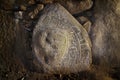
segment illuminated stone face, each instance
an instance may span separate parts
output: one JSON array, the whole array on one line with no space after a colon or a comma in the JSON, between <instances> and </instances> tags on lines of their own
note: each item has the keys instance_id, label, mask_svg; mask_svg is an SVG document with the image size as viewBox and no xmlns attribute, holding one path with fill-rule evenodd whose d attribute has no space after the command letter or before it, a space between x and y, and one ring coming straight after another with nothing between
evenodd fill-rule
<instances>
[{"instance_id":1,"label":"illuminated stone face","mask_svg":"<svg viewBox=\"0 0 120 80\"><path fill-rule=\"evenodd\" d=\"M51 63L59 61L62 56L66 53L67 53L70 43L70 37L69 32L66 31L68 30L64 30L62 29L57 28L55 29L44 29L40 35L39 33L39 43L41 47L44 51L46 56L45 59L47 58L48 59L44 61L46 61L46 64L53 64Z\"/></svg>"},{"instance_id":2,"label":"illuminated stone face","mask_svg":"<svg viewBox=\"0 0 120 80\"><path fill-rule=\"evenodd\" d=\"M91 52L90 41L88 35L86 31L79 22L76 21L61 5L57 4L51 4L53 5L49 5L44 9L43 14L39 19L38 23L37 23L33 32L33 48L34 54L37 60L36 64L37 63L41 66L42 66L44 72L47 73L72 73L81 71L86 70L90 68L91 60Z\"/></svg>"}]
</instances>

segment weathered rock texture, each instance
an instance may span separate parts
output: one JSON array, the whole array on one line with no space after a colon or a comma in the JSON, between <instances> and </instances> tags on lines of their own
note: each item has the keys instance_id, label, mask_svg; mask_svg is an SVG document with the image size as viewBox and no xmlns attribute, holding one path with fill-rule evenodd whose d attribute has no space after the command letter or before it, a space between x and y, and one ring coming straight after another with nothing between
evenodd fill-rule
<instances>
[{"instance_id":1,"label":"weathered rock texture","mask_svg":"<svg viewBox=\"0 0 120 80\"><path fill-rule=\"evenodd\" d=\"M108 75L114 79L116 80L120 80L120 75L119 77L120 71L120 53L119 49L120 45L119 43L120 39L120 33L119 35L120 29L120 22L119 18L120 14L120 10L119 4L120 6L120 0L93 0L95 5L94 4L95 20L95 25L94 22L91 29L93 29L91 34L92 36L91 41L92 39L93 48L92 46L93 56L93 64L100 64L103 63L102 66L98 65L99 66L95 67L95 72L94 70L80 73L68 75L61 75L63 76L56 75L53 77L50 76L45 79L41 78L45 75L41 75L40 73L36 73L37 71L37 67L35 66L33 67L34 64L38 65L38 69L40 65L39 64L35 59L33 62L33 56L30 50L31 50L30 45L27 45L31 39L26 35L30 34L24 28L25 25L17 26L14 25L13 16L11 16L12 12L12 9L14 4L14 0L0 0L0 79L3 80L24 80L22 79L31 80L63 80L67 79L74 80L112 80ZM23 5L28 6L26 1L29 1L27 0L15 0L17 4L14 5ZM14 50L16 50L16 54L19 56L17 58L15 57ZM64 1L68 1L66 0L56 0L58 1L62 1L64 4ZM19 65L23 63L26 64L23 66ZM22 58L22 62L18 60L18 59ZM113 68L108 71L109 68L108 67L112 67ZM64 41L64 40L65 39L60 37L60 39ZM26 72L26 70L28 70L31 72ZM34 72L34 69L36 69L36 72ZM86 1L84 0L78 0L81 1ZM10 12L10 13L7 11L8 9ZM56 35L60 34L58 33L58 31ZM16 40L16 42L14 38L18 39ZM109 66L107 67L105 67L105 65ZM2 9L6 9L7 10L2 10ZM14 29L17 27L17 30ZM104 69L105 68L107 69L107 71ZM51 31L54 32L55 30ZM65 30L62 31L65 32ZM84 24L84 19L83 22ZM25 70L24 68L25 65ZM42 1L44 0L40 0Z\"/></svg>"},{"instance_id":2,"label":"weathered rock texture","mask_svg":"<svg viewBox=\"0 0 120 80\"><path fill-rule=\"evenodd\" d=\"M91 60L91 49L89 37L86 31L81 24L74 19L68 11L59 4L53 4L46 6L46 7L43 12L37 23L33 32L33 48L35 56L36 57L39 64L43 66L43 69L45 73L64 73L77 72L85 70L87 70L90 68Z\"/></svg>"},{"instance_id":3,"label":"weathered rock texture","mask_svg":"<svg viewBox=\"0 0 120 80\"><path fill-rule=\"evenodd\" d=\"M99 64L103 63L104 64L108 66L111 66L120 65L120 53L119 48L120 50L120 43L119 45L120 39L120 33L119 35L120 29L120 20L119 16L120 16L116 10L117 9L120 2L118 1L120 0L112 0L114 1L104 0L102 3L101 0L97 0L95 4L95 22L92 29L93 29L92 34L92 40L93 46L92 51L93 49L93 55L94 63Z\"/></svg>"},{"instance_id":4,"label":"weathered rock texture","mask_svg":"<svg viewBox=\"0 0 120 80\"><path fill-rule=\"evenodd\" d=\"M93 1L91 0L66 0L63 2L64 1L59 1L61 5L62 5L72 14L77 14L86 10L90 9L92 7L93 3Z\"/></svg>"}]
</instances>

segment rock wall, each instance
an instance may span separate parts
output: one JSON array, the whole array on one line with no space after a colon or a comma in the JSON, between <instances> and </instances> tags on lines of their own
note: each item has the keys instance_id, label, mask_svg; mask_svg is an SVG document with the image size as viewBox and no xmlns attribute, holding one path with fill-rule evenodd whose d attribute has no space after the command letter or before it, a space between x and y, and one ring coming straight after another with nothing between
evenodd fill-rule
<instances>
[{"instance_id":1,"label":"rock wall","mask_svg":"<svg viewBox=\"0 0 120 80\"><path fill-rule=\"evenodd\" d=\"M119 31L120 33L120 23L119 23L120 21L118 12L116 12L116 10L118 7L117 5L119 4L119 0L112 0L114 1L106 0L102 1L98 0L95 1L95 5L94 10L95 12L94 17L95 15L95 20L92 30L92 38L91 38L93 46L92 51L93 49L93 58L95 58L94 63L99 64L99 62L104 64L108 63L107 66L109 63L109 67L111 64L111 66L116 65L120 65L120 54L119 50L120 44L119 45L120 36Z\"/></svg>"}]
</instances>

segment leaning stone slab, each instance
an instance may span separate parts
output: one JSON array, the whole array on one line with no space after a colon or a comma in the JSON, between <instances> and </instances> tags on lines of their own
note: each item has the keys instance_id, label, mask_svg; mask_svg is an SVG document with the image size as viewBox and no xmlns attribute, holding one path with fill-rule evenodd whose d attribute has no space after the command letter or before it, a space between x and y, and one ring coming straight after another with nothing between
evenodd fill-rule
<instances>
[{"instance_id":1,"label":"leaning stone slab","mask_svg":"<svg viewBox=\"0 0 120 80\"><path fill-rule=\"evenodd\" d=\"M49 4L51 5L47 5L39 19L37 23L33 32L33 39L32 37L33 43L33 48L34 54L37 60L35 63L37 64L38 68L42 68L42 71L45 73L62 73L60 74L69 73L79 72L81 71L90 69L91 59L91 45L89 37L86 31L81 24L79 24L71 14L63 7L59 4Z\"/></svg>"}]
</instances>

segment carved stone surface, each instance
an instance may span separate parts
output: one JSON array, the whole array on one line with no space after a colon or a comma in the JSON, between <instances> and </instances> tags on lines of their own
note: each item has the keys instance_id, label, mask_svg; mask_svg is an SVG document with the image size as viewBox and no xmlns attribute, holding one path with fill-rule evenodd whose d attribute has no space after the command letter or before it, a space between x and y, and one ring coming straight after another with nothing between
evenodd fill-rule
<instances>
[{"instance_id":1,"label":"carved stone surface","mask_svg":"<svg viewBox=\"0 0 120 80\"><path fill-rule=\"evenodd\" d=\"M58 4L49 4L51 5L47 5L43 11L43 12L37 23L33 32L33 39L32 37L33 43L33 48L34 54L37 60L35 63L40 64L38 65L42 66L44 72L47 73L70 73L77 72L89 69L92 60L91 59L91 51L90 40L86 31L80 23L75 20L67 10L60 5Z\"/></svg>"}]
</instances>

